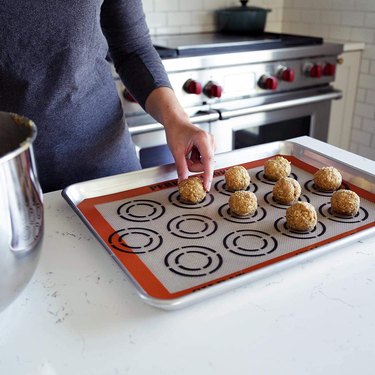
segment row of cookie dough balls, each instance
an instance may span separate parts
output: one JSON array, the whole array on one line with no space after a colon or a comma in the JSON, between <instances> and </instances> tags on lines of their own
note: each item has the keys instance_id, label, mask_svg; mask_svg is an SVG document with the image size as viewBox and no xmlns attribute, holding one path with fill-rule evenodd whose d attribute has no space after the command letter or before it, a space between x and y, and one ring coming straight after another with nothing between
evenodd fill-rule
<instances>
[{"instance_id":1,"label":"row of cookie dough balls","mask_svg":"<svg viewBox=\"0 0 375 375\"><path fill-rule=\"evenodd\" d=\"M257 208L257 198L253 192L245 191L249 185L251 180L248 171L242 166L235 166L227 169L225 172L225 176L226 190L232 192L228 202L231 212L240 216L253 215ZM178 187L179 189L180 200L185 203L194 204L201 202L205 198L206 193L203 187L202 180L198 177L191 177L180 182Z\"/></svg>"},{"instance_id":2,"label":"row of cookie dough balls","mask_svg":"<svg viewBox=\"0 0 375 375\"><path fill-rule=\"evenodd\" d=\"M295 230L306 231L312 230L315 226L317 222L317 215L314 206L306 202L296 202L300 196L301 192L301 187L297 180L288 177L291 172L291 163L286 159L280 156L265 161L264 169L264 177L272 181L276 181L273 191L273 196L276 201L282 204L291 205L287 210L286 217L288 227ZM229 199L229 206L232 213L241 216L246 216L254 214L257 208L257 198L255 194L246 190L251 181L248 171L242 166L229 167L225 172L225 176L226 190L233 192ZM341 189L333 193L331 199L331 206L333 211L338 214L353 216L358 212L360 203L358 195L353 191ZM336 190L341 186L342 180L341 174L336 168L330 167L323 167L314 174L314 183L316 188L323 191L331 191ZM179 192L181 200L187 203L197 203L203 200L206 196L201 179L198 177L192 177L179 183Z\"/></svg>"},{"instance_id":3,"label":"row of cookie dough balls","mask_svg":"<svg viewBox=\"0 0 375 375\"><path fill-rule=\"evenodd\" d=\"M286 209L286 222L288 227L293 230L300 231L310 231L314 229L317 223L317 213L314 206L307 202L297 202ZM331 197L331 206L333 213L345 216L355 216L358 212L360 205L360 198L356 193L350 190L341 189L334 192Z\"/></svg>"},{"instance_id":4,"label":"row of cookie dough balls","mask_svg":"<svg viewBox=\"0 0 375 375\"><path fill-rule=\"evenodd\" d=\"M301 191L301 186L295 179L287 177L291 174L290 161L280 156L267 160L264 167L264 177L272 181L276 181L273 190L273 196L276 201L283 204L291 205L286 211L286 222L288 227L293 230L302 231L310 231L317 225L317 214L314 206L307 202L301 202L293 203L300 197ZM325 192L333 192L330 202L333 213L341 215L353 216L357 214L360 204L360 198L356 193L350 190L340 189L342 182L342 177L340 172L334 167L328 166L319 169L313 176L314 186L317 190Z\"/></svg>"}]
</instances>

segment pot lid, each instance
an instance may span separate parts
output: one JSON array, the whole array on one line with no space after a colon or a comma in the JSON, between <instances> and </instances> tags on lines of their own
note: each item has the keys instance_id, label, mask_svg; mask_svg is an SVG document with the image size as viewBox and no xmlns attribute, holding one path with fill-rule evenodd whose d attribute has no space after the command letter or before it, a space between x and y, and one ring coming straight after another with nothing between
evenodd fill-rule
<instances>
[{"instance_id":1,"label":"pot lid","mask_svg":"<svg viewBox=\"0 0 375 375\"><path fill-rule=\"evenodd\" d=\"M269 12L272 10L259 7L253 6L247 6L248 0L240 0L241 6L235 6L221 9L220 12L247 12L256 11L265 12Z\"/></svg>"}]
</instances>

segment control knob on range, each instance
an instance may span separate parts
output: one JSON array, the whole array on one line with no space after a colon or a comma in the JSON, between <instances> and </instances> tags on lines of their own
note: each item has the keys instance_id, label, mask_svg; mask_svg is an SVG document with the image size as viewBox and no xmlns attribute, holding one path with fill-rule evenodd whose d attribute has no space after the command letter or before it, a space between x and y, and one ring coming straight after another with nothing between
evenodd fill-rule
<instances>
[{"instance_id":1,"label":"control knob on range","mask_svg":"<svg viewBox=\"0 0 375 375\"><path fill-rule=\"evenodd\" d=\"M303 70L305 75L312 78L319 78L321 77L323 73L323 69L321 65L319 64L315 64L310 63L306 64Z\"/></svg>"},{"instance_id":2,"label":"control knob on range","mask_svg":"<svg viewBox=\"0 0 375 375\"><path fill-rule=\"evenodd\" d=\"M277 74L278 78L283 81L288 82L293 82L295 77L295 73L294 69L286 67L282 67L278 69Z\"/></svg>"},{"instance_id":3,"label":"control knob on range","mask_svg":"<svg viewBox=\"0 0 375 375\"><path fill-rule=\"evenodd\" d=\"M193 79L188 79L185 83L184 82L183 89L186 93L190 94L194 94L198 95L201 94L202 90L202 86L201 83Z\"/></svg>"},{"instance_id":4,"label":"control knob on range","mask_svg":"<svg viewBox=\"0 0 375 375\"><path fill-rule=\"evenodd\" d=\"M263 89L268 90L276 90L278 85L278 82L276 77L265 74L263 75L262 75L258 81L258 86Z\"/></svg>"},{"instance_id":5,"label":"control knob on range","mask_svg":"<svg viewBox=\"0 0 375 375\"><path fill-rule=\"evenodd\" d=\"M205 95L209 97L210 98L220 98L223 90L221 86L212 81L209 81L204 87L203 91Z\"/></svg>"},{"instance_id":6,"label":"control knob on range","mask_svg":"<svg viewBox=\"0 0 375 375\"><path fill-rule=\"evenodd\" d=\"M128 101L133 103L137 103L137 101L127 89L124 89L123 94L124 98Z\"/></svg>"},{"instance_id":7,"label":"control knob on range","mask_svg":"<svg viewBox=\"0 0 375 375\"><path fill-rule=\"evenodd\" d=\"M331 63L326 63L324 67L323 68L323 74L326 76L333 76L335 75L336 65Z\"/></svg>"}]
</instances>

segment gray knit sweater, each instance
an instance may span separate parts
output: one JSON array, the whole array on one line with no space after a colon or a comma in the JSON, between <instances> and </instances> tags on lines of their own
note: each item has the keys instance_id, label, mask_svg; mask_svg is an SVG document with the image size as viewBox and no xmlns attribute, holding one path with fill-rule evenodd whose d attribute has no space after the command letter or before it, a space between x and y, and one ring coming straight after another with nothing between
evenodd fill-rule
<instances>
[{"instance_id":1,"label":"gray knit sweater","mask_svg":"<svg viewBox=\"0 0 375 375\"><path fill-rule=\"evenodd\" d=\"M121 106L106 57L109 52L119 74L126 86L143 106L149 93L157 87L170 85L162 64L151 43L140 0L0 0L0 110L14 112L29 117L37 124L38 134L34 147L39 176L44 192L60 189L76 182L123 172L140 168L125 122Z\"/></svg>"}]
</instances>

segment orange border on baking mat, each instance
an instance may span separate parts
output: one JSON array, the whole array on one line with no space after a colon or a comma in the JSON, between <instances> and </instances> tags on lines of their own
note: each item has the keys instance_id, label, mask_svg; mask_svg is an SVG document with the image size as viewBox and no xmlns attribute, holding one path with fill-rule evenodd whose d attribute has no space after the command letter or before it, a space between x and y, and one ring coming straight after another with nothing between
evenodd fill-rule
<instances>
[{"instance_id":1,"label":"orange border on baking mat","mask_svg":"<svg viewBox=\"0 0 375 375\"><path fill-rule=\"evenodd\" d=\"M364 225L358 228L345 232L294 251L222 277L175 293L170 293L160 281L142 261L136 254L132 255L112 248L108 241L109 235L116 231L104 218L96 208L95 206L101 204L172 188L177 188L177 180L170 180L159 183L98 197L88 198L79 203L77 207L94 229L96 233L105 243L108 248L134 279L145 293L151 297L159 299L172 299L186 295L220 283L233 278L246 274L264 267L292 257L363 230L375 226L375 221ZM310 173L314 173L319 169L292 156L286 155L280 155L292 162L292 164ZM343 182L354 191L366 199L374 203L375 201L375 195L350 183ZM266 160L267 160L277 155L265 158L250 162L239 164L248 169L262 166ZM215 170L214 177L222 176L228 167Z\"/></svg>"}]
</instances>

